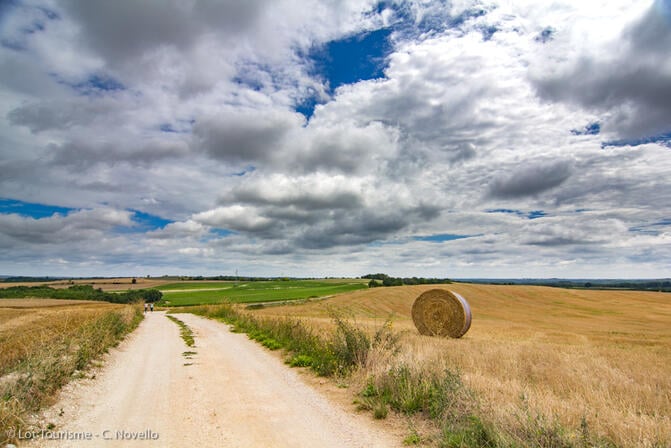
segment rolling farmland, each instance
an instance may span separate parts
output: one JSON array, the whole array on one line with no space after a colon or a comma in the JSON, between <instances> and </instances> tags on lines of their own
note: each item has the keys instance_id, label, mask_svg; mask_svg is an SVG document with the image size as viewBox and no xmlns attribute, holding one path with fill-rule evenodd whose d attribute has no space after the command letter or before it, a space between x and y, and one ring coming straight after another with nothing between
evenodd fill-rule
<instances>
[{"instance_id":1,"label":"rolling farmland","mask_svg":"<svg viewBox=\"0 0 671 448\"><path fill-rule=\"evenodd\" d=\"M476 394L485 417L514 439L529 439L529 435L519 433L537 431L541 434L563 434L568 441L588 436L606 445L634 447L669 446L671 438L671 295L652 292L571 290L547 287L453 284L443 286L465 296L473 311L473 322L469 333L459 340L420 336L413 325L410 312L413 301L422 292L435 286L409 286L358 291L320 302L255 310L257 316L298 318L320 328L332 326L329 315L334 307L360 324L374 328L391 316L393 328L402 334L402 351L397 362L427 372L438 371L446 367L455 368L462 374L464 381ZM361 375L363 385L377 368L372 364ZM547 440L538 442L540 446L549 446Z\"/></svg>"},{"instance_id":2,"label":"rolling farmland","mask_svg":"<svg viewBox=\"0 0 671 448\"><path fill-rule=\"evenodd\" d=\"M367 288L367 280L347 279L335 279L331 280L281 280L238 282L185 282L165 284L157 287L164 294L160 305L173 306L185 306L190 305L213 304L225 302L242 303L250 303L267 302L325 297Z\"/></svg>"},{"instance_id":3,"label":"rolling farmland","mask_svg":"<svg viewBox=\"0 0 671 448\"><path fill-rule=\"evenodd\" d=\"M243 315L273 321L298 320L322 336L334 333L334 312L371 335L383 326L399 336L399 351L392 354L373 352L345 382L351 394L386 417L386 405L373 405L369 395L401 372L421 382L438 377L447 371L454 372L469 391L467 407L498 441L496 446L542 446L667 447L671 441L671 295L659 292L563 289L539 286L470 284L424 285L367 289L361 280L276 280L249 282L184 282L159 285L167 305L182 306L196 304L215 305L201 308L218 309L216 303L243 304L264 302L272 305L254 309L233 305ZM423 291L438 287L453 290L467 299L474 314L470 331L461 340L421 336L411 320L412 303ZM12 299L2 299L7 308L2 317L3 328L8 331L18 325L34 327L45 316L54 316L45 306L69 312L71 303L46 299L21 299L18 309ZM447 441L419 424L424 430L419 438L431 446ZM71 310L104 312L109 305L79 303ZM292 300L319 296L322 300ZM27 333L10 331L6 337Z\"/></svg>"}]
</instances>

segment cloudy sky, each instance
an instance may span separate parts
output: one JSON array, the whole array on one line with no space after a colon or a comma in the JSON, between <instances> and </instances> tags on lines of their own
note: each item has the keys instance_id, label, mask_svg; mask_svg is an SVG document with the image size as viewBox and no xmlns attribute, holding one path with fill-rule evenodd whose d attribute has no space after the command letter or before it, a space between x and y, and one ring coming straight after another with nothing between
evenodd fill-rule
<instances>
[{"instance_id":1,"label":"cloudy sky","mask_svg":"<svg viewBox=\"0 0 671 448\"><path fill-rule=\"evenodd\" d=\"M355 276L376 272L407 276L470 277L669 277L671 254L671 0L437 0L114 0L13 0L0 2L0 274L89 276L186 274L221 275Z\"/></svg>"}]
</instances>

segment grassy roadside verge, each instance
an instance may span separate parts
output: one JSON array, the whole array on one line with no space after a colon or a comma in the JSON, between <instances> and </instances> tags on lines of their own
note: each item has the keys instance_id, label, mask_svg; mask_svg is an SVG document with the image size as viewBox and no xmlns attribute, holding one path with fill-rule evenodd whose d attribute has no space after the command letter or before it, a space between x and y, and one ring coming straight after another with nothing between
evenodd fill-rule
<instances>
[{"instance_id":1,"label":"grassy roadside verge","mask_svg":"<svg viewBox=\"0 0 671 448\"><path fill-rule=\"evenodd\" d=\"M0 445L17 442L16 435L21 430L31 429L31 415L53 403L55 393L72 378L78 376L111 347L117 345L122 338L137 327L143 317L140 305L111 305L102 307L77 306L48 313L24 326L2 334L0 342L3 349L0 358Z\"/></svg>"},{"instance_id":2,"label":"grassy roadside verge","mask_svg":"<svg viewBox=\"0 0 671 448\"><path fill-rule=\"evenodd\" d=\"M318 375L330 377L366 377L365 385L356 392L356 401L360 409L370 410L375 418L386 418L390 410L410 416L421 415L433 421L437 430L431 441L435 445L449 447L490 447L509 446L500 442L492 428L477 417L477 404L472 392L465 387L456 372L448 369L430 374L393 361L399 349L399 336L386 324L371 334L336 314L331 315L336 328L332 332L318 334L300 321L288 319L260 319L240 311L229 305L213 306L195 307L188 310L196 314L217 319L230 324L234 331L245 333L252 339L271 349L285 349L287 354L287 364L297 367L309 367ZM427 442L418 433L414 432L406 438L407 445Z\"/></svg>"},{"instance_id":3,"label":"grassy roadside verge","mask_svg":"<svg viewBox=\"0 0 671 448\"><path fill-rule=\"evenodd\" d=\"M359 409L369 411L374 418L384 419L392 412L408 419L410 429L404 443L408 445L460 448L538 447L561 448L614 447L618 445L593 435L585 424L579 428L566 428L530 410L519 417L514 425L505 425L489 419L478 396L464 384L460 373L454 366L425 363L411 363L399 356L403 339L386 324L374 331L363 329L337 314L332 314L332 330L316 331L302 321L288 318L263 318L230 305L210 305L190 308L183 310L229 323L234 331L246 333L248 337L273 350L285 349L287 365L311 368L317 375L337 378L349 384ZM420 434L411 422L419 420L427 423Z\"/></svg>"}]
</instances>

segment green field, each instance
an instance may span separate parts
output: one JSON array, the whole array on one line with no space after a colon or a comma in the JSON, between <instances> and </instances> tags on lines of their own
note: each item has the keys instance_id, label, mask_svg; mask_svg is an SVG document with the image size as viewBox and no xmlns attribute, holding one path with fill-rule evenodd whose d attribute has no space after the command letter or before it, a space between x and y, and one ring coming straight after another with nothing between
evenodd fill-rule
<instances>
[{"instance_id":1,"label":"green field","mask_svg":"<svg viewBox=\"0 0 671 448\"><path fill-rule=\"evenodd\" d=\"M166 284L159 287L163 294L163 299L159 304L165 306L183 306L220 303L224 302L243 303L252 303L303 299L321 297L367 288L368 280L348 279L328 280L285 280L234 282L229 281L211 282L187 282Z\"/></svg>"}]
</instances>

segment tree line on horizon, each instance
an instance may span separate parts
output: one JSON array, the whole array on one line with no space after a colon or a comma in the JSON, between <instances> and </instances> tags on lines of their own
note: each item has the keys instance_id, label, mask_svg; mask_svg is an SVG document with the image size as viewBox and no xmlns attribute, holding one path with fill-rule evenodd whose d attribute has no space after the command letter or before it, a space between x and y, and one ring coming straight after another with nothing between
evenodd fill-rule
<instances>
[{"instance_id":1,"label":"tree line on horizon","mask_svg":"<svg viewBox=\"0 0 671 448\"><path fill-rule=\"evenodd\" d=\"M435 278L413 277L392 277L383 273L378 273L376 274L368 274L361 277L361 278L371 280L368 284L369 288L380 287L388 287L395 286L412 285L435 284L448 284L453 282L447 278Z\"/></svg>"},{"instance_id":2,"label":"tree line on horizon","mask_svg":"<svg viewBox=\"0 0 671 448\"><path fill-rule=\"evenodd\" d=\"M40 286L16 286L0 289L0 298L25 298L29 297L61 299L102 301L125 304L139 302L156 302L162 299L162 295L161 291L154 289L141 289L122 292L117 293L105 292L100 288L96 289L89 285L74 285L64 289L57 289L42 285Z\"/></svg>"}]
</instances>

